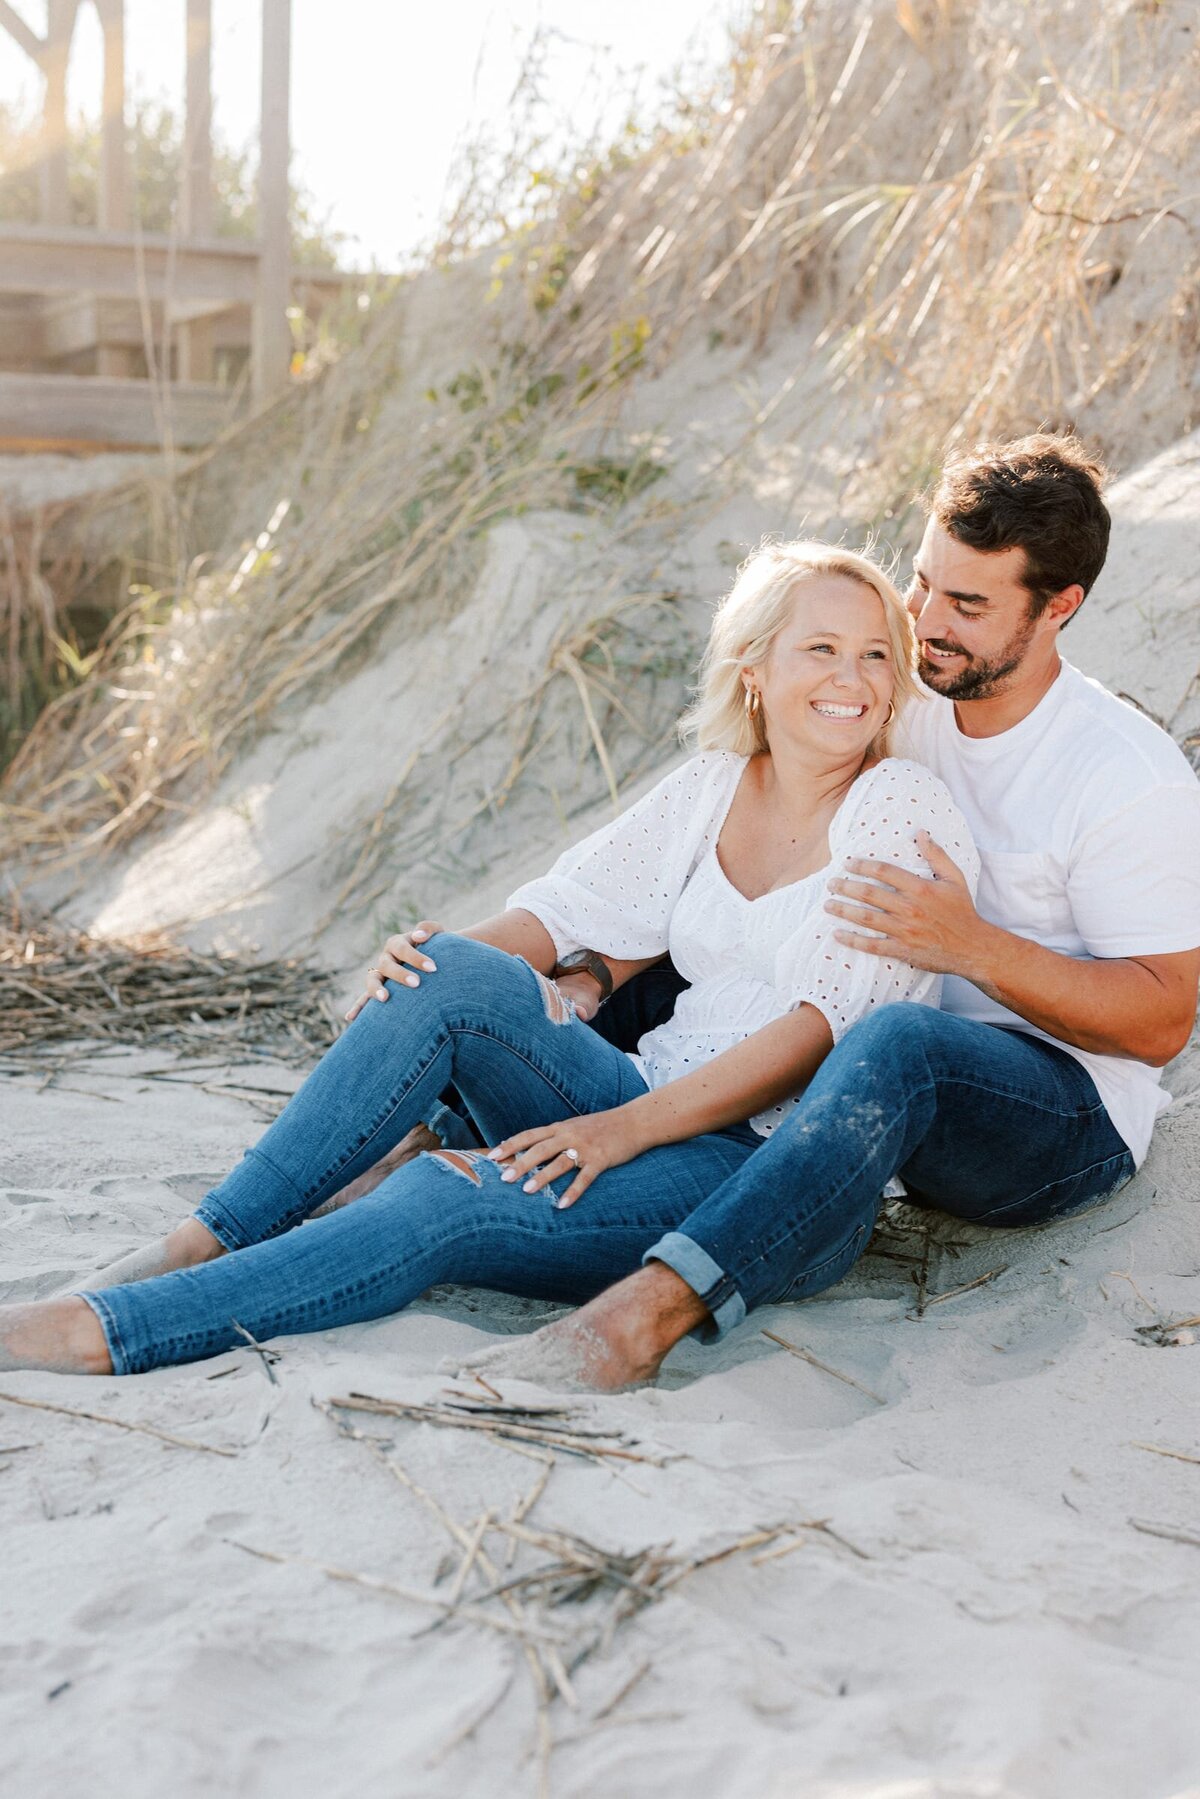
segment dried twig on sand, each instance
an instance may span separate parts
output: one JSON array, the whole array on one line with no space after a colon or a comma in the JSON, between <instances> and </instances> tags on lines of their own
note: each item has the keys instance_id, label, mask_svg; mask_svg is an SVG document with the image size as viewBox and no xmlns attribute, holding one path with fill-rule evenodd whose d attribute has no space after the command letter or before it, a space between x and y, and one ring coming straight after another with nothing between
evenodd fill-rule
<instances>
[{"instance_id":1,"label":"dried twig on sand","mask_svg":"<svg viewBox=\"0 0 1200 1799\"><path fill-rule=\"evenodd\" d=\"M225 1046L233 1059L264 1048L285 1062L313 1062L338 1034L325 993L326 978L310 964L297 960L253 960L231 955L202 954L151 935L122 940L91 937L49 916L23 913L14 900L0 916L0 1053L11 1062L44 1068L50 1046L87 1041L142 1048L168 1044L181 1053L210 1055Z\"/></svg>"},{"instance_id":2,"label":"dried twig on sand","mask_svg":"<svg viewBox=\"0 0 1200 1799\"><path fill-rule=\"evenodd\" d=\"M884 1399L853 1377L822 1361L806 1349L793 1343L772 1331L764 1329L762 1333L765 1337L817 1369L839 1380L861 1392L876 1403L882 1405L886 1403Z\"/></svg>"},{"instance_id":3,"label":"dried twig on sand","mask_svg":"<svg viewBox=\"0 0 1200 1799\"><path fill-rule=\"evenodd\" d=\"M1191 1454L1139 1441L1135 1441L1130 1445L1134 1448L1186 1463L1200 1465L1200 1455Z\"/></svg>"},{"instance_id":4,"label":"dried twig on sand","mask_svg":"<svg viewBox=\"0 0 1200 1799\"><path fill-rule=\"evenodd\" d=\"M152 1426L86 1410L0 1392L0 1401L108 1426L153 1437L172 1446L227 1457L235 1456L237 1452L232 1449L202 1443L175 1435Z\"/></svg>"},{"instance_id":5,"label":"dried twig on sand","mask_svg":"<svg viewBox=\"0 0 1200 1799\"><path fill-rule=\"evenodd\" d=\"M1183 1527L1130 1517L1128 1521L1132 1527L1140 1532L1189 1546L1200 1547L1200 1532Z\"/></svg>"},{"instance_id":6,"label":"dried twig on sand","mask_svg":"<svg viewBox=\"0 0 1200 1799\"><path fill-rule=\"evenodd\" d=\"M1002 1265L983 1274L968 1282L939 1294L926 1298L923 1310L928 1309L972 1291L994 1280L1007 1271L1008 1265ZM912 1318L920 1316L920 1312L912 1312L906 1315Z\"/></svg>"},{"instance_id":7,"label":"dried twig on sand","mask_svg":"<svg viewBox=\"0 0 1200 1799\"><path fill-rule=\"evenodd\" d=\"M478 1432L496 1438L536 1444L548 1449L596 1460L612 1459L663 1466L669 1458L633 1448L625 1434L590 1430L577 1425L540 1422L544 1417L557 1418L567 1415L557 1407L548 1411L531 1411L524 1407L480 1404L468 1399L448 1400L441 1405L381 1399L358 1392L331 1400L328 1404L334 1408L408 1419L437 1426Z\"/></svg>"},{"instance_id":8,"label":"dried twig on sand","mask_svg":"<svg viewBox=\"0 0 1200 1799\"><path fill-rule=\"evenodd\" d=\"M1136 1334L1151 1341L1160 1346L1176 1347L1188 1344L1192 1339L1186 1334L1200 1327L1200 1314L1172 1321L1158 1320L1151 1324L1136 1327Z\"/></svg>"}]
</instances>

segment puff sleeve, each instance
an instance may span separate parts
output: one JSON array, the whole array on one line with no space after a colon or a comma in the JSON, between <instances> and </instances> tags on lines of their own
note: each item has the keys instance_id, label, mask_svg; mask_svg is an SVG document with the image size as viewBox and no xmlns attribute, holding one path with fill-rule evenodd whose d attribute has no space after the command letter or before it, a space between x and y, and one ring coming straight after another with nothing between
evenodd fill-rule
<instances>
[{"instance_id":1,"label":"puff sleeve","mask_svg":"<svg viewBox=\"0 0 1200 1799\"><path fill-rule=\"evenodd\" d=\"M745 758L724 750L698 753L674 771L622 815L562 854L546 875L523 885L507 898L507 906L533 912L551 936L559 959L582 947L624 959L640 959L665 954L671 917L681 892L714 830L718 832L745 765Z\"/></svg>"},{"instance_id":2,"label":"puff sleeve","mask_svg":"<svg viewBox=\"0 0 1200 1799\"><path fill-rule=\"evenodd\" d=\"M938 1005L942 976L839 944L834 935L845 923L823 909L829 881L844 872L846 859L860 857L891 863L929 879L932 872L917 846L917 832L926 830L960 868L974 897L980 862L968 826L942 781L922 766L891 757L859 779L830 830L831 859L821 900L777 951L775 984L790 1010L808 1002L824 1015L835 1042L869 1010L903 1000Z\"/></svg>"}]
</instances>

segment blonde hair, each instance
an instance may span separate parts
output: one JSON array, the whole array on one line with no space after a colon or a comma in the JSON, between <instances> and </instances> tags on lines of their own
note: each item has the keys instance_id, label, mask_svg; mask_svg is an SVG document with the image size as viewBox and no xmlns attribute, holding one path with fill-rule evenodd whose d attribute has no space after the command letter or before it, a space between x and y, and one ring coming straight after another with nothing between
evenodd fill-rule
<instances>
[{"instance_id":1,"label":"blonde hair","mask_svg":"<svg viewBox=\"0 0 1200 1799\"><path fill-rule=\"evenodd\" d=\"M741 565L733 588L716 610L702 661L695 697L680 722L680 735L697 749L726 749L747 756L769 747L761 708L753 719L747 712L741 669L763 664L778 633L789 621L799 583L824 576L847 577L872 589L882 602L894 667L893 716L875 738L873 748L880 757L888 754L891 728L906 703L920 692L915 679L916 643L912 620L895 585L869 555L811 540L764 544Z\"/></svg>"}]
</instances>

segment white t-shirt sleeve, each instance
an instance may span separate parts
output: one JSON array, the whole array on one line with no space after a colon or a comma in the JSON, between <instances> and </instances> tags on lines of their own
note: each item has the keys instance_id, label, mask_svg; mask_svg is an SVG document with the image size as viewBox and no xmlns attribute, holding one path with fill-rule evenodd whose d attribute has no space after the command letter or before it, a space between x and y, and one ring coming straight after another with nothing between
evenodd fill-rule
<instances>
[{"instance_id":1,"label":"white t-shirt sleeve","mask_svg":"<svg viewBox=\"0 0 1200 1799\"><path fill-rule=\"evenodd\" d=\"M559 959L582 947L619 958L640 959L666 953L671 915L715 819L719 823L744 766L744 759L723 751L708 751L692 757L614 821L562 854L546 875L524 884L508 897L507 906L531 911L551 935Z\"/></svg>"},{"instance_id":2,"label":"white t-shirt sleeve","mask_svg":"<svg viewBox=\"0 0 1200 1799\"><path fill-rule=\"evenodd\" d=\"M1078 931L1091 956L1105 958L1184 951L1200 946L1200 782L1186 780L1157 786L1087 832L1075 843L1067 879L1069 901Z\"/></svg>"},{"instance_id":3,"label":"white t-shirt sleeve","mask_svg":"<svg viewBox=\"0 0 1200 1799\"><path fill-rule=\"evenodd\" d=\"M862 858L891 863L928 879L933 874L917 843L918 832L926 830L958 866L974 895L978 879L979 859L967 824L941 781L925 769L907 761L888 759L860 780L856 804L844 806L830 834L831 859L828 880L844 874L847 859ZM792 1010L805 1002L817 1008L827 1021L835 1043L860 1018L886 1004L904 1000L938 1005L942 977L900 961L848 947L836 941L834 932L854 927L823 909L829 881L819 903L777 953L775 983Z\"/></svg>"}]
</instances>

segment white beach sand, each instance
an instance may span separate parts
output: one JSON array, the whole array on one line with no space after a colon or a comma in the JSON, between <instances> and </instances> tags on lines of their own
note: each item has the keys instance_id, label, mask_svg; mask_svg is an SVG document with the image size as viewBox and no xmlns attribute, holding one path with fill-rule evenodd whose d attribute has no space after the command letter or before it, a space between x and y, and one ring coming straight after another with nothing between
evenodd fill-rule
<instances>
[{"instance_id":1,"label":"white beach sand","mask_svg":"<svg viewBox=\"0 0 1200 1799\"><path fill-rule=\"evenodd\" d=\"M1200 1055L1195 1044L1166 1075L1176 1098L1137 1181L1100 1211L1075 1223L1002 1235L935 1220L927 1269L928 1298L995 1276L914 1316L924 1230L913 1213L899 1214L849 1280L811 1303L760 1312L716 1352L683 1345L656 1390L578 1403L577 1419L675 1459L605 1467L561 1455L527 1522L625 1552L662 1544L686 1559L776 1525L810 1526L698 1571L626 1623L575 1672L575 1707L557 1696L544 1714L555 1746L540 1755L534 1690L520 1650L501 1632L466 1618L429 1632L429 1607L329 1578L318 1562L428 1594L452 1540L425 1504L313 1403L349 1393L434 1400L448 1388L440 1363L550 1315L546 1306L447 1289L388 1322L279 1343L274 1385L252 1350L124 1381L27 1374L0 1378L0 1516L4 1522L0 1788L15 1795L355 1795L719 1795L721 1799L1180 1799L1200 1792L1195 1646L1200 1628L1200 1344L1158 1344L1150 1326L1200 1313ZM262 1127L245 1084L290 1089L296 1075L267 1067L198 1071L168 1055L82 1060L48 1085L29 1076L0 1081L0 1297L45 1295L178 1218ZM1181 739L1198 725L1195 438L1118 488L1113 561L1064 647L1075 661L1156 711ZM507 1517L542 1470L494 1441L401 1420L345 1414L468 1531L484 1510ZM226 1457L10 1401L78 1407L234 1452ZM535 1613L579 1648L609 1600ZM172 869L179 910L201 912L202 883L179 859ZM134 868L103 904L138 924ZM760 1333L777 1332L875 1395L789 1354ZM526 1545L517 1572L548 1559Z\"/></svg>"}]
</instances>

